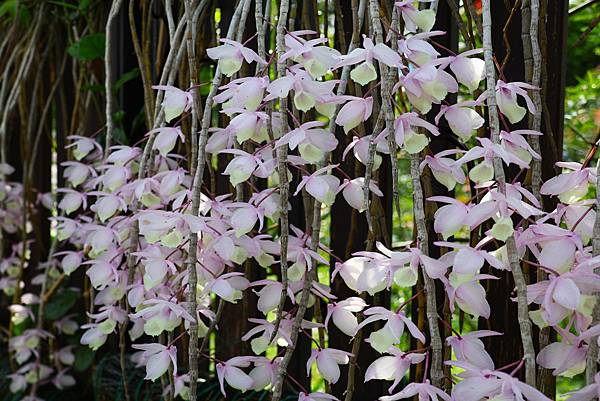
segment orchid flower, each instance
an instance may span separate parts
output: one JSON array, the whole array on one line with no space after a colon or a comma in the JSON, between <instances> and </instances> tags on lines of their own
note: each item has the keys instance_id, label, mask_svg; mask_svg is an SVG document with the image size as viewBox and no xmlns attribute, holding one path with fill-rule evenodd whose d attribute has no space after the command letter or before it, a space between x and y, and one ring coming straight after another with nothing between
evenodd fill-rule
<instances>
[{"instance_id":1,"label":"orchid flower","mask_svg":"<svg viewBox=\"0 0 600 401\"><path fill-rule=\"evenodd\" d=\"M382 307L371 307L362 312L366 317L358 326L359 330L367 325L376 321L382 320L386 321L385 325L380 329L371 333L368 340L369 344L377 351L381 353L385 352L391 347L400 342L405 326L407 327L412 337L424 343L426 342L425 337L421 331L414 324L402 311L394 312Z\"/></svg>"},{"instance_id":2,"label":"orchid flower","mask_svg":"<svg viewBox=\"0 0 600 401\"><path fill-rule=\"evenodd\" d=\"M349 358L352 354L344 351L332 348L326 348L324 349L313 349L310 356L307 361L306 365L307 369L307 376L310 376L311 365L316 362L317 368L323 379L332 384L334 384L339 380L340 374L339 365L344 365L349 363Z\"/></svg>"},{"instance_id":3,"label":"orchid flower","mask_svg":"<svg viewBox=\"0 0 600 401\"><path fill-rule=\"evenodd\" d=\"M473 131L483 126L484 120L479 114L469 107L481 105L485 99L484 94L476 100L459 102L448 106L444 105L440 106L440 111L435 118L436 125L438 123L442 115L445 117L452 131L462 139L467 140L471 138Z\"/></svg>"},{"instance_id":4,"label":"orchid flower","mask_svg":"<svg viewBox=\"0 0 600 401\"><path fill-rule=\"evenodd\" d=\"M66 148L64 149L73 148L73 155L77 161L80 161L93 152L100 152L101 148L99 144L92 138L75 135L71 135L66 138L74 142L64 147Z\"/></svg>"},{"instance_id":5,"label":"orchid flower","mask_svg":"<svg viewBox=\"0 0 600 401\"><path fill-rule=\"evenodd\" d=\"M134 344L131 346L135 349L144 350L143 357L145 361L146 369L146 375L144 379L154 381L165 373L166 373L171 363L173 364L173 373L177 374L177 348L173 345L166 346L159 343L154 343L150 344Z\"/></svg>"},{"instance_id":6,"label":"orchid flower","mask_svg":"<svg viewBox=\"0 0 600 401\"><path fill-rule=\"evenodd\" d=\"M435 14L434 10L427 8L420 10L414 6L412 0L406 0L406 1L395 2L395 7L399 8L405 24L405 29L409 32L415 32L419 29L426 32L430 31L435 22Z\"/></svg>"},{"instance_id":7,"label":"orchid flower","mask_svg":"<svg viewBox=\"0 0 600 401\"><path fill-rule=\"evenodd\" d=\"M373 58L389 67L402 67L401 58L396 52L383 43L374 44L372 40L363 34L363 48L356 48L349 54L345 56L341 56L336 68L348 65L361 64L354 68L350 74L352 80L363 86L377 78L377 73L373 64Z\"/></svg>"},{"instance_id":8,"label":"orchid flower","mask_svg":"<svg viewBox=\"0 0 600 401\"><path fill-rule=\"evenodd\" d=\"M218 65L222 73L228 77L230 77L234 74L239 71L244 60L248 63L257 62L258 64L267 65L267 62L261 58L252 50L235 41L223 38L219 39L224 44L216 47L207 49L207 56L214 60L218 60Z\"/></svg>"},{"instance_id":9,"label":"orchid flower","mask_svg":"<svg viewBox=\"0 0 600 401\"><path fill-rule=\"evenodd\" d=\"M327 314L324 323L326 328L330 319L331 319L336 327L345 334L351 337L355 335L358 330L359 324L357 318L353 313L361 312L367 305L364 300L358 297L351 297L339 302L328 304L327 309Z\"/></svg>"},{"instance_id":10,"label":"orchid flower","mask_svg":"<svg viewBox=\"0 0 600 401\"><path fill-rule=\"evenodd\" d=\"M398 47L400 51L405 57L418 66L427 64L429 62L437 58L441 54L425 39L427 39L433 36L439 36L446 33L442 31L432 31L428 32L421 32L402 39L398 40Z\"/></svg>"},{"instance_id":11,"label":"orchid flower","mask_svg":"<svg viewBox=\"0 0 600 401\"><path fill-rule=\"evenodd\" d=\"M527 93L526 89L533 90L538 90L540 89L527 83L518 82L506 83L499 79L496 84L496 94L495 94L498 107L502 113L507 117L511 124L514 124L522 120L526 113L526 109L517 104L517 95L523 97L526 102L527 108L531 114L535 113L535 106Z\"/></svg>"},{"instance_id":12,"label":"orchid flower","mask_svg":"<svg viewBox=\"0 0 600 401\"><path fill-rule=\"evenodd\" d=\"M324 126L324 122L315 121L304 123L297 128L287 133L277 140L275 147L283 146L287 144L291 150L298 148L300 154L302 158L311 163L316 163L323 159L326 153L330 152L337 147L338 141L332 133L320 127Z\"/></svg>"},{"instance_id":13,"label":"orchid flower","mask_svg":"<svg viewBox=\"0 0 600 401\"><path fill-rule=\"evenodd\" d=\"M248 368L252 362L257 359L256 357L244 356L242 357L234 357L224 362L217 363L216 367L217 375L220 385L221 392L226 396L224 385L225 381L233 388L244 392L254 387L254 380L240 368Z\"/></svg>"},{"instance_id":14,"label":"orchid flower","mask_svg":"<svg viewBox=\"0 0 600 401\"><path fill-rule=\"evenodd\" d=\"M153 85L151 89L164 90L164 98L161 105L165 115L165 121L168 123L190 109L193 101L193 97L191 93L172 86L164 85Z\"/></svg>"},{"instance_id":15,"label":"orchid flower","mask_svg":"<svg viewBox=\"0 0 600 401\"><path fill-rule=\"evenodd\" d=\"M429 140L426 135L416 132L415 127L423 128L431 133L432 135L437 136L440 134L439 130L432 124L420 118L417 113L410 112L408 113L404 113L395 120L394 125L395 132L394 134L396 143L400 146L403 146L406 151L411 154L415 154L421 152L429 142Z\"/></svg>"},{"instance_id":16,"label":"orchid flower","mask_svg":"<svg viewBox=\"0 0 600 401\"><path fill-rule=\"evenodd\" d=\"M454 159L447 157L461 152L460 150L450 149L438 153L432 156L427 154L420 165L420 171L422 172L427 165L432 173L434 178L448 189L448 191L452 191L457 184L464 184L466 178L464 173L460 166L457 166Z\"/></svg>"},{"instance_id":17,"label":"orchid flower","mask_svg":"<svg viewBox=\"0 0 600 401\"><path fill-rule=\"evenodd\" d=\"M308 30L290 32L286 34L284 39L285 41L286 51L279 60L283 62L289 58L301 64L308 73L315 79L321 78L328 71L334 67L340 55L338 51L328 46L318 46L316 45L328 43L328 38L318 38L306 40L300 36L315 34L318 32Z\"/></svg>"},{"instance_id":18,"label":"orchid flower","mask_svg":"<svg viewBox=\"0 0 600 401\"><path fill-rule=\"evenodd\" d=\"M308 193L321 203L330 206L334 201L340 185L340 180L336 177L328 173L338 165L329 165L317 170L309 176L304 176L298 185L294 194L295 197L304 187Z\"/></svg>"},{"instance_id":19,"label":"orchid flower","mask_svg":"<svg viewBox=\"0 0 600 401\"><path fill-rule=\"evenodd\" d=\"M365 179L362 177L351 180L345 179L338 189L338 192L341 191L345 200L347 201L349 205L360 212L365 211L364 193ZM371 180L369 183L369 191L381 198L383 194L379 189L376 182Z\"/></svg>"},{"instance_id":20,"label":"orchid flower","mask_svg":"<svg viewBox=\"0 0 600 401\"><path fill-rule=\"evenodd\" d=\"M244 109L250 111L256 111L262 102L264 91L269 83L268 77L244 77L233 80L227 84L220 87L221 92L213 98L216 103L223 103L223 109Z\"/></svg>"},{"instance_id":21,"label":"orchid flower","mask_svg":"<svg viewBox=\"0 0 600 401\"><path fill-rule=\"evenodd\" d=\"M445 401L454 401L450 396L440 389L430 384L429 379L424 382L422 383L410 383L400 392L391 396L384 396L379 398L380 401L395 401L401 399L411 398L414 396L418 395L420 401L436 401L440 398Z\"/></svg>"},{"instance_id":22,"label":"orchid flower","mask_svg":"<svg viewBox=\"0 0 600 401\"><path fill-rule=\"evenodd\" d=\"M327 81L316 81L305 71L297 67L292 67L289 71L288 75L279 78L270 83L267 89L268 94L264 99L266 102L277 98L286 97L293 88L294 92L294 105L300 110L305 112L312 109L313 107L317 107L319 103L324 102L334 96L333 90L338 81L333 80Z\"/></svg>"},{"instance_id":23,"label":"orchid flower","mask_svg":"<svg viewBox=\"0 0 600 401\"><path fill-rule=\"evenodd\" d=\"M375 379L380 380L393 380L393 384L388 390L391 395L394 389L400 382L412 364L420 364L425 358L425 354L412 352L410 353L405 353L394 347L391 347L387 350L391 355L378 358L367 368L365 375L365 382Z\"/></svg>"},{"instance_id":24,"label":"orchid flower","mask_svg":"<svg viewBox=\"0 0 600 401\"><path fill-rule=\"evenodd\" d=\"M374 139L372 135L367 135L360 137L354 136L352 140L345 149L342 155L344 161L349 151L352 150L356 159L361 163L366 166L369 160L369 147L372 140L375 144L376 150L373 160L373 171L376 171L380 166L383 159L378 153L388 154L390 153L386 135L388 131L384 130L376 137Z\"/></svg>"}]
</instances>

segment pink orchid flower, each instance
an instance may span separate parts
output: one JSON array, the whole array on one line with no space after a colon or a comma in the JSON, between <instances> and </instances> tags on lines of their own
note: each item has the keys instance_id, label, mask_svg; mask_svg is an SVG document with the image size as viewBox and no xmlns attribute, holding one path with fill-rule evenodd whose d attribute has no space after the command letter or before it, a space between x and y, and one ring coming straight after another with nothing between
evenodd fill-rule
<instances>
[{"instance_id":1,"label":"pink orchid flower","mask_svg":"<svg viewBox=\"0 0 600 401\"><path fill-rule=\"evenodd\" d=\"M344 198L350 206L362 213L365 209L364 194L365 180L362 176L351 180L345 179L338 189L338 192L341 191ZM371 180L369 183L369 191L375 195L382 198L383 194L378 187L375 181Z\"/></svg>"},{"instance_id":2,"label":"pink orchid flower","mask_svg":"<svg viewBox=\"0 0 600 401\"><path fill-rule=\"evenodd\" d=\"M185 91L173 86L157 85L153 85L151 89L162 90L165 92L164 99L161 104L165 117L166 122L170 122L174 119L178 117L184 112L188 111L191 107L193 100L192 93Z\"/></svg>"},{"instance_id":3,"label":"pink orchid flower","mask_svg":"<svg viewBox=\"0 0 600 401\"><path fill-rule=\"evenodd\" d=\"M382 307L370 307L363 312L366 317L359 325L359 330L367 325L380 320L387 321L382 328L370 334L368 341L375 350L381 353L385 352L391 347L400 343L404 331L405 325L413 338L418 339L422 344L426 342L425 336L417 327L402 311L394 312Z\"/></svg>"},{"instance_id":4,"label":"pink orchid flower","mask_svg":"<svg viewBox=\"0 0 600 401\"><path fill-rule=\"evenodd\" d=\"M527 93L526 89L533 90L540 90L536 87L522 82L516 82L506 83L499 79L496 84L496 99L498 107L502 113L507 117L511 124L514 124L522 120L526 113L526 109L521 106L517 103L517 95L520 95L525 101L528 109L531 114L535 113L535 106Z\"/></svg>"},{"instance_id":5,"label":"pink orchid flower","mask_svg":"<svg viewBox=\"0 0 600 401\"><path fill-rule=\"evenodd\" d=\"M421 353L405 353L394 347L391 347L387 350L391 355L378 358L367 368L364 381L366 382L374 379L379 380L393 380L393 384L388 391L391 394L396 386L399 384L412 364L420 364L425 358L425 354Z\"/></svg>"},{"instance_id":6,"label":"pink orchid flower","mask_svg":"<svg viewBox=\"0 0 600 401\"><path fill-rule=\"evenodd\" d=\"M233 388L244 392L253 388L254 384L254 380L240 368L247 368L258 357L246 356L241 356L239 357L234 357L224 362L219 362L216 366L217 376L220 384L221 392L226 395L224 386L224 382L226 382Z\"/></svg>"},{"instance_id":7,"label":"pink orchid flower","mask_svg":"<svg viewBox=\"0 0 600 401\"><path fill-rule=\"evenodd\" d=\"M448 106L444 105L440 106L440 111L435 118L436 125L438 124L441 117L444 116L452 131L463 140L467 140L471 138L473 132L484 125L485 120L474 110L469 107L481 105L485 100L485 93L476 100L459 102Z\"/></svg>"},{"instance_id":8,"label":"pink orchid flower","mask_svg":"<svg viewBox=\"0 0 600 401\"><path fill-rule=\"evenodd\" d=\"M436 66L444 61L434 60L407 73L400 76L399 81L394 87L394 91L401 86L405 88L407 96L411 104L419 111L423 114L428 113L431 109L433 103L439 104L444 100L448 93L456 93L458 90L458 85L455 79L441 68L436 68Z\"/></svg>"},{"instance_id":9,"label":"pink orchid flower","mask_svg":"<svg viewBox=\"0 0 600 401\"><path fill-rule=\"evenodd\" d=\"M488 330L480 330L459 335L447 337L446 341L456 355L457 360L466 362L471 364L482 370L494 370L494 363L492 359L485 349L483 343L480 338L485 337L502 335L502 333Z\"/></svg>"},{"instance_id":10,"label":"pink orchid flower","mask_svg":"<svg viewBox=\"0 0 600 401\"><path fill-rule=\"evenodd\" d=\"M540 190L540 194L558 196L561 202L570 204L577 201L588 193L588 183L595 183L596 177L595 169L589 168L582 168L581 163L569 162L557 162L556 166L572 171L563 173L551 178L543 184Z\"/></svg>"},{"instance_id":11,"label":"pink orchid flower","mask_svg":"<svg viewBox=\"0 0 600 401\"><path fill-rule=\"evenodd\" d=\"M332 348L325 348L323 349L313 349L311 355L308 359L306 364L307 370L307 376L310 376L311 365L316 362L317 368L323 379L332 384L334 384L340 379L340 370L339 365L347 365L352 354L348 352Z\"/></svg>"},{"instance_id":12,"label":"pink orchid flower","mask_svg":"<svg viewBox=\"0 0 600 401\"><path fill-rule=\"evenodd\" d=\"M539 352L535 360L539 365L548 369L553 369L553 376L562 375L570 377L582 372L585 368L588 345L591 340L595 341L594 337L600 335L600 325L594 326L578 335L571 333L568 329L569 325L566 329L556 326L554 327L562 337L562 341L551 343Z\"/></svg>"},{"instance_id":13,"label":"pink orchid flower","mask_svg":"<svg viewBox=\"0 0 600 401\"><path fill-rule=\"evenodd\" d=\"M325 154L334 150L338 146L338 141L332 133L320 127L324 126L324 122L312 121L303 124L299 127L287 133L277 140L275 147L288 145L291 150L298 148L300 154L302 158L311 163L316 163L323 159Z\"/></svg>"},{"instance_id":14,"label":"pink orchid flower","mask_svg":"<svg viewBox=\"0 0 600 401\"><path fill-rule=\"evenodd\" d=\"M446 33L443 31L431 31L429 32L423 32L412 35L409 37L398 40L398 46L399 50L404 56L417 65L423 65L437 58L440 54L426 39L435 36L439 36Z\"/></svg>"},{"instance_id":15,"label":"pink orchid flower","mask_svg":"<svg viewBox=\"0 0 600 401\"><path fill-rule=\"evenodd\" d=\"M216 47L207 49L207 56L214 60L218 60L218 66L223 74L229 77L239 71L244 60L248 63L256 62L265 66L267 62L261 58L252 50L235 41L223 38L219 40L224 44Z\"/></svg>"},{"instance_id":16,"label":"pink orchid flower","mask_svg":"<svg viewBox=\"0 0 600 401\"><path fill-rule=\"evenodd\" d=\"M327 327L330 319L332 319L334 325L345 334L352 337L357 333L359 324L357 318L353 313L361 312L367 305L363 299L358 297L350 297L339 302L335 302L327 305L327 314L324 323L325 327Z\"/></svg>"},{"instance_id":17,"label":"pink orchid flower","mask_svg":"<svg viewBox=\"0 0 600 401\"><path fill-rule=\"evenodd\" d=\"M284 61L290 59L302 65L307 72L315 79L320 78L333 68L341 54L335 49L328 46L318 46L316 45L329 43L327 38L318 38L307 40L300 36L317 34L317 32L308 30L290 32L284 36L286 51L282 56L280 61Z\"/></svg>"},{"instance_id":18,"label":"pink orchid flower","mask_svg":"<svg viewBox=\"0 0 600 401\"><path fill-rule=\"evenodd\" d=\"M352 150L356 159L364 165L367 165L369 158L369 147L372 140L375 144L376 150L373 160L373 171L377 170L381 164L382 160L383 160L379 153L388 154L390 153L387 139L386 136L388 131L384 130L373 139L373 135L366 135L362 137L354 136L352 140L345 149L342 155L342 160L345 160L349 151Z\"/></svg>"},{"instance_id":19,"label":"pink orchid flower","mask_svg":"<svg viewBox=\"0 0 600 401\"><path fill-rule=\"evenodd\" d=\"M343 127L345 133L347 133L370 117L372 113L373 101L372 97L363 98L351 96L343 96L342 98L348 101L340 110L336 118L335 123Z\"/></svg>"},{"instance_id":20,"label":"pink orchid flower","mask_svg":"<svg viewBox=\"0 0 600 401\"><path fill-rule=\"evenodd\" d=\"M131 346L135 349L143 350L143 359L145 360L146 370L146 375L144 379L154 381L167 372L170 365L173 364L173 373L177 374L177 348L173 345L166 346L159 343L152 343L150 344L134 344Z\"/></svg>"},{"instance_id":21,"label":"pink orchid flower","mask_svg":"<svg viewBox=\"0 0 600 401\"><path fill-rule=\"evenodd\" d=\"M320 108L319 103L326 103L333 98L338 99L333 93L333 89L338 82L337 80L321 81L315 81L308 73L297 66L290 68L286 76L278 78L270 83L267 89L268 94L263 100L268 101L287 96L292 89L294 92L293 100L296 107L300 110L306 112L314 107L323 114L327 115L327 111Z\"/></svg>"},{"instance_id":22,"label":"pink orchid flower","mask_svg":"<svg viewBox=\"0 0 600 401\"><path fill-rule=\"evenodd\" d=\"M426 166L428 166L436 180L447 188L451 192L457 184L464 184L466 178L462 169L455 164L455 159L447 157L462 152L461 150L454 149L450 149L438 153L432 156L427 154L420 165L421 174Z\"/></svg>"},{"instance_id":23,"label":"pink orchid flower","mask_svg":"<svg viewBox=\"0 0 600 401\"><path fill-rule=\"evenodd\" d=\"M541 156L531 148L528 142L522 135L532 135L539 136L543 133L531 130L519 130L511 131L510 133L502 130L500 133L501 145L509 152L513 154L518 158L528 163L534 158L541 161Z\"/></svg>"},{"instance_id":24,"label":"pink orchid flower","mask_svg":"<svg viewBox=\"0 0 600 401\"><path fill-rule=\"evenodd\" d=\"M436 126L420 118L417 113L410 112L408 113L404 113L397 118L394 123L395 134L394 134L396 143L404 148L408 153L413 154L421 152L429 142L429 140L426 135L417 132L419 128L422 128L435 136L439 136L440 133Z\"/></svg>"},{"instance_id":25,"label":"pink orchid flower","mask_svg":"<svg viewBox=\"0 0 600 401\"><path fill-rule=\"evenodd\" d=\"M414 6L412 0L406 0L406 1L395 2L395 7L399 8L405 24L405 29L409 32L415 32L419 29L426 32L430 31L435 22L435 14L434 10L427 8L420 10ZM424 2L428 0L420 0Z\"/></svg>"},{"instance_id":26,"label":"pink orchid flower","mask_svg":"<svg viewBox=\"0 0 600 401\"><path fill-rule=\"evenodd\" d=\"M358 67L354 68L350 74L351 77L354 81L363 86L377 78L377 72L373 64L373 58L389 67L402 67L401 59L398 53L393 50L383 43L379 43L375 45L373 41L365 35L363 35L363 48L356 48L350 54L340 57L340 61L337 63L336 68L348 65L355 65L361 63Z\"/></svg>"},{"instance_id":27,"label":"pink orchid flower","mask_svg":"<svg viewBox=\"0 0 600 401\"><path fill-rule=\"evenodd\" d=\"M303 188L313 197L320 202L326 205L331 206L335 200L340 184L340 180L336 177L334 175L328 174L332 169L338 166L337 164L326 166L317 170L309 176L304 176L298 185L294 194L295 197Z\"/></svg>"},{"instance_id":28,"label":"pink orchid flower","mask_svg":"<svg viewBox=\"0 0 600 401\"><path fill-rule=\"evenodd\" d=\"M245 77L236 79L219 88L222 92L214 97L215 103L223 103L223 109L245 109L249 111L256 111L259 107L263 100L263 94L269 83L268 77Z\"/></svg>"},{"instance_id":29,"label":"pink orchid flower","mask_svg":"<svg viewBox=\"0 0 600 401\"><path fill-rule=\"evenodd\" d=\"M161 155L165 156L174 149L177 142L178 136L182 142L185 142L185 137L180 127L161 127L149 131L147 135L157 134L154 141L153 145L153 149L158 150Z\"/></svg>"},{"instance_id":30,"label":"pink orchid flower","mask_svg":"<svg viewBox=\"0 0 600 401\"><path fill-rule=\"evenodd\" d=\"M450 396L440 389L430 384L429 379L422 383L410 383L400 392L391 396L384 396L379 398L380 401L395 401L401 399L411 398L414 396L418 395L420 401L436 401L440 398L445 401L453 401Z\"/></svg>"},{"instance_id":31,"label":"pink orchid flower","mask_svg":"<svg viewBox=\"0 0 600 401\"><path fill-rule=\"evenodd\" d=\"M66 138L72 141L72 143L64 147L66 148L64 149L73 148L73 155L78 162L93 152L101 152L102 149L100 145L92 138L75 135L71 135Z\"/></svg>"}]
</instances>

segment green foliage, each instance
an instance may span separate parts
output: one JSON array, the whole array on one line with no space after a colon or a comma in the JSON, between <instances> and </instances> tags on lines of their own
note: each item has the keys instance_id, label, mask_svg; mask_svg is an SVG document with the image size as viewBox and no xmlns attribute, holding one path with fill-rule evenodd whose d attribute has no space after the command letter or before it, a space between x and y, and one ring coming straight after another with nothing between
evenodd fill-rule
<instances>
[{"instance_id":1,"label":"green foliage","mask_svg":"<svg viewBox=\"0 0 600 401\"><path fill-rule=\"evenodd\" d=\"M598 66L600 53L600 34L598 34L599 27L598 25L584 38L581 37L591 25L600 12L600 4L594 4L570 16L567 43L567 49L568 55L566 59L567 67L567 86L577 85L579 79L586 75L588 71ZM550 42L549 46L554 46Z\"/></svg>"},{"instance_id":2,"label":"green foliage","mask_svg":"<svg viewBox=\"0 0 600 401\"><path fill-rule=\"evenodd\" d=\"M69 54L78 60L88 61L103 58L105 50L105 33L95 33L93 34L87 35L81 38L78 42L71 44L67 50Z\"/></svg>"},{"instance_id":3,"label":"green foliage","mask_svg":"<svg viewBox=\"0 0 600 401\"><path fill-rule=\"evenodd\" d=\"M75 360L73 368L76 372L82 372L86 370L92 363L94 359L95 354L96 353L86 346L79 346L74 350Z\"/></svg>"},{"instance_id":4,"label":"green foliage","mask_svg":"<svg viewBox=\"0 0 600 401\"><path fill-rule=\"evenodd\" d=\"M26 24L31 20L31 15L29 9L19 0L5 0L0 3L0 18L7 16L12 20L18 15L22 24Z\"/></svg>"},{"instance_id":5,"label":"green foliage","mask_svg":"<svg viewBox=\"0 0 600 401\"><path fill-rule=\"evenodd\" d=\"M65 315L75 303L77 299L77 294L75 291L67 290L63 290L51 298L47 304L44 315L46 320L52 321L59 319Z\"/></svg>"},{"instance_id":6,"label":"green foliage","mask_svg":"<svg viewBox=\"0 0 600 401\"><path fill-rule=\"evenodd\" d=\"M583 77L579 79L577 85L566 88L565 110L564 155L565 160L580 161L584 159L586 154L594 143L600 124L600 75L596 69L587 72Z\"/></svg>"},{"instance_id":7,"label":"green foliage","mask_svg":"<svg viewBox=\"0 0 600 401\"><path fill-rule=\"evenodd\" d=\"M113 92L117 92L122 89L124 85L128 82L133 80L139 77L140 76L140 72L139 68L136 67L129 71L121 75L121 77L114 83Z\"/></svg>"}]
</instances>

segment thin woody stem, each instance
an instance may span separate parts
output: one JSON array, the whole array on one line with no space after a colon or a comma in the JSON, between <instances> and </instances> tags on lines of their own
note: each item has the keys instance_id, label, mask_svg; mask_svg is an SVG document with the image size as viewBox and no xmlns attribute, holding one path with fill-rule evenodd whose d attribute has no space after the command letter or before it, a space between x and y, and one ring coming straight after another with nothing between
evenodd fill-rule
<instances>
[{"instance_id":1,"label":"thin woody stem","mask_svg":"<svg viewBox=\"0 0 600 401\"><path fill-rule=\"evenodd\" d=\"M519 260L514 236L510 236L506 241L509 264L513 274L517 291L518 322L520 330L526 369L526 383L535 387L536 379L535 351L532 336L532 325L529 317L527 299L527 284ZM496 76L492 46L492 25L490 0L483 0L483 42L487 89L489 94L487 100L492 143L500 144L499 134L500 130L498 111L494 94L496 83ZM502 160L497 155L494 159L494 170L496 182L501 193L506 193L506 182Z\"/></svg>"}]
</instances>

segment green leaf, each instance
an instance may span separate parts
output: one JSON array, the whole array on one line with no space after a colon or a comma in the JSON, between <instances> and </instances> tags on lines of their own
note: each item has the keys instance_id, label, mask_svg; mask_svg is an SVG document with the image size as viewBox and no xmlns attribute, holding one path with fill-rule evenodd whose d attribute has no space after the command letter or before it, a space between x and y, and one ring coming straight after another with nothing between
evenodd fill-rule
<instances>
[{"instance_id":1,"label":"green leaf","mask_svg":"<svg viewBox=\"0 0 600 401\"><path fill-rule=\"evenodd\" d=\"M78 42L71 44L67 50L70 55L79 60L92 60L104 58L105 46L105 33L96 33L82 37Z\"/></svg>"},{"instance_id":2,"label":"green leaf","mask_svg":"<svg viewBox=\"0 0 600 401\"><path fill-rule=\"evenodd\" d=\"M115 92L119 91L123 86L126 83L140 76L140 71L137 67L133 69L121 75L121 76L115 83L113 88Z\"/></svg>"},{"instance_id":3,"label":"green leaf","mask_svg":"<svg viewBox=\"0 0 600 401\"><path fill-rule=\"evenodd\" d=\"M27 24L30 20L31 15L29 9L18 0L3 0L0 5L0 19L6 15L12 20L18 13L21 24Z\"/></svg>"},{"instance_id":4,"label":"green leaf","mask_svg":"<svg viewBox=\"0 0 600 401\"><path fill-rule=\"evenodd\" d=\"M65 290L60 292L53 297L51 299L47 304L45 311L45 320L55 320L59 319L64 316L75 303L77 298L77 293L73 291L69 290Z\"/></svg>"},{"instance_id":5,"label":"green leaf","mask_svg":"<svg viewBox=\"0 0 600 401\"><path fill-rule=\"evenodd\" d=\"M75 349L74 353L75 357L75 361L73 367L75 371L80 372L84 371L92 364L95 354L96 353L89 348L90 347L80 346Z\"/></svg>"},{"instance_id":6,"label":"green leaf","mask_svg":"<svg viewBox=\"0 0 600 401\"><path fill-rule=\"evenodd\" d=\"M89 8L90 0L80 0L79 3L79 9L80 11L84 11L88 9Z\"/></svg>"}]
</instances>

